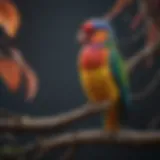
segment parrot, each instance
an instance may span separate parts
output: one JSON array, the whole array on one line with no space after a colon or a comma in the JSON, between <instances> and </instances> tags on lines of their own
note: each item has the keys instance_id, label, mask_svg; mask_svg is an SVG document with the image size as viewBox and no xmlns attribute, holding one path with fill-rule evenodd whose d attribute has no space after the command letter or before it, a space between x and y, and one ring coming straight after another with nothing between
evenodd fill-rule
<instances>
[{"instance_id":1,"label":"parrot","mask_svg":"<svg viewBox=\"0 0 160 160\"><path fill-rule=\"evenodd\" d=\"M13 45L13 41L14 41L20 28L21 22L21 15L17 7L12 0L0 0L0 33L1 31L0 40L0 78L2 81L6 86L11 93L16 93L20 87L22 83L23 77L23 75L26 81L25 86L26 96L26 100L33 100L37 93L38 89L38 78L35 72L25 60L22 55L19 49L18 49Z\"/></svg>"},{"instance_id":2,"label":"parrot","mask_svg":"<svg viewBox=\"0 0 160 160\"><path fill-rule=\"evenodd\" d=\"M103 121L103 126L104 130L113 131L115 132L119 130L121 124L120 120L127 116L127 108L131 105L130 100L130 88L128 75L126 70L125 63L118 49L114 32L109 21L102 19L97 18L93 18L84 22L81 26L78 35L78 40L82 47L78 55L77 64L79 78L82 89L87 98L89 102L94 103L100 103L106 101L112 102L110 108L108 112L102 115Z\"/></svg>"}]
</instances>

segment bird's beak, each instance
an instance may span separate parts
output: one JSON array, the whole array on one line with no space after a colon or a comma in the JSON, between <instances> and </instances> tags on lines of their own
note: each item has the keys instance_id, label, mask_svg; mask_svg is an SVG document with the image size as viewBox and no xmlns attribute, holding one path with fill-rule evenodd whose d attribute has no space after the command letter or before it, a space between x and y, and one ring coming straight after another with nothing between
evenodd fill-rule
<instances>
[{"instance_id":1,"label":"bird's beak","mask_svg":"<svg viewBox=\"0 0 160 160\"><path fill-rule=\"evenodd\" d=\"M78 30L77 37L76 36L78 43L83 44L87 42L87 36L85 32L81 30L79 32Z\"/></svg>"}]
</instances>

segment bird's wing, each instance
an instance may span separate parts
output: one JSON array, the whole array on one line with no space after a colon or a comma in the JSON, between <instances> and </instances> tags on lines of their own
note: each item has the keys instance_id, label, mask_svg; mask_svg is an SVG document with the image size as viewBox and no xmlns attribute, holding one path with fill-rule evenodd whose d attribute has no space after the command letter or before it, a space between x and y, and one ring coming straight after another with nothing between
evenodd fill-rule
<instances>
[{"instance_id":1,"label":"bird's wing","mask_svg":"<svg viewBox=\"0 0 160 160\"><path fill-rule=\"evenodd\" d=\"M129 80L126 69L125 64L125 63L122 58L118 51L119 50L114 49L114 51L113 49L110 55L110 59L109 57L110 63L109 62L111 69L111 70L116 81L119 88L120 88L121 98L123 102L123 103L125 106L129 106L130 99L129 97L130 95Z\"/></svg>"}]
</instances>

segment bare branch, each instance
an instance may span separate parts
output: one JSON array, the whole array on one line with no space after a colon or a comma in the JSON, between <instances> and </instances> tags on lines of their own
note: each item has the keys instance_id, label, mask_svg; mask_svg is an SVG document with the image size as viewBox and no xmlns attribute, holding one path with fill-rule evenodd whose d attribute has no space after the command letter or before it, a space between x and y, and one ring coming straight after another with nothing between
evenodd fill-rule
<instances>
[{"instance_id":1,"label":"bare branch","mask_svg":"<svg viewBox=\"0 0 160 160\"><path fill-rule=\"evenodd\" d=\"M149 96L155 91L159 84L160 80L160 69L158 69L158 70L155 74L151 81L143 91L136 93L132 93L131 98L133 100L141 100L147 97L148 96Z\"/></svg>"},{"instance_id":2,"label":"bare branch","mask_svg":"<svg viewBox=\"0 0 160 160\"><path fill-rule=\"evenodd\" d=\"M156 42L151 45L151 44L147 46L144 47L144 49L137 53L126 61L127 63L127 69L129 73L132 72L132 71L135 67L140 61L145 59L147 57L154 54L156 50L157 50L159 46L160 48L160 34L158 31L158 35L155 35L158 37ZM150 2L148 1L141 1L139 2L140 4L140 9L142 13L143 11L145 22L146 20L146 28L147 30L150 29L150 25L153 23L154 23L150 14L149 13L149 7L148 7Z\"/></svg>"},{"instance_id":3,"label":"bare branch","mask_svg":"<svg viewBox=\"0 0 160 160\"><path fill-rule=\"evenodd\" d=\"M120 131L116 133L107 132L100 130L96 129L94 130L78 131L76 132L66 133L59 136L54 137L44 140L40 142L38 148L41 150L49 151L49 150L61 147L67 147L73 144L79 145L84 144L118 144L123 145L121 144L130 145L141 145L160 144L160 131L155 132L147 131L126 130L120 130ZM32 150L36 148L38 146L36 145L32 145Z\"/></svg>"},{"instance_id":4,"label":"bare branch","mask_svg":"<svg viewBox=\"0 0 160 160\"><path fill-rule=\"evenodd\" d=\"M129 73L132 72L132 71L139 62L144 59L148 56L154 54L155 52L158 48L159 46L160 48L160 38L159 38L156 43L150 46L148 46L140 51L140 52L137 53L133 56L127 60L126 59L127 69Z\"/></svg>"},{"instance_id":5,"label":"bare branch","mask_svg":"<svg viewBox=\"0 0 160 160\"><path fill-rule=\"evenodd\" d=\"M61 128L66 125L71 123L77 120L79 120L98 113L102 112L108 108L110 104L109 102L105 103L106 102L99 104L89 104L89 103L84 105L79 108L73 110L69 112L60 114L60 115L55 116L39 117L34 117L24 116L5 118L0 118L0 132L26 132L46 132L50 130L56 130Z\"/></svg>"}]
</instances>

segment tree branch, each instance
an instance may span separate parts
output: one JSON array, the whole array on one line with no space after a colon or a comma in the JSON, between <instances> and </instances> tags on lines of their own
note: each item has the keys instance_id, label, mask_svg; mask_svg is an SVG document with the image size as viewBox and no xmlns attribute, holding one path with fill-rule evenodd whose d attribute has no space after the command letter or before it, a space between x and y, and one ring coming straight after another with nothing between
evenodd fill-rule
<instances>
[{"instance_id":1,"label":"tree branch","mask_svg":"<svg viewBox=\"0 0 160 160\"><path fill-rule=\"evenodd\" d=\"M95 129L91 129L93 130L80 131L65 133L61 135L54 137L49 138L42 141L37 144L31 144L26 148L26 152L32 151L36 150L43 151L43 153L46 153L53 149L55 149L61 147L68 147L72 145L91 144L104 144L131 145L153 145L160 144L160 131L150 132L152 131L146 131L126 130L120 130L119 132L115 133L113 133L101 130Z\"/></svg>"},{"instance_id":2,"label":"tree branch","mask_svg":"<svg viewBox=\"0 0 160 160\"><path fill-rule=\"evenodd\" d=\"M160 144L160 131L150 132L152 131L145 131L125 130L120 130L120 131L116 133L106 132L101 130L95 129L92 130L80 131L62 134L62 135L50 138L47 139L40 142L38 146L37 144L30 145L30 150L35 150L33 149L39 148L39 150L45 151L47 152L51 150L51 149L55 149L61 147L66 147L70 146L74 144L76 145L87 144L116 144L123 145L121 144L130 145L143 145Z\"/></svg>"},{"instance_id":3,"label":"tree branch","mask_svg":"<svg viewBox=\"0 0 160 160\"><path fill-rule=\"evenodd\" d=\"M160 69L157 70L159 71L157 71L152 79L144 90L136 93L132 93L131 97L132 101L139 100L141 100L152 94L156 89L160 83L159 84L160 80Z\"/></svg>"},{"instance_id":4,"label":"tree branch","mask_svg":"<svg viewBox=\"0 0 160 160\"><path fill-rule=\"evenodd\" d=\"M32 153L31 155L33 155L33 153L42 153L43 155L52 150L52 149L56 149L62 147L68 147L77 145L88 144L106 144L127 145L137 146L142 145L155 145L160 144L160 131L145 131L127 130L123 130L123 129L118 132L111 132L105 131L98 129L89 129L91 130L74 131L76 132L65 133L58 136L51 137L47 139L42 140L39 142L31 143L22 147L21 146L22 152L17 153L16 157L23 156L27 157L27 154ZM62 158L63 159L67 159L71 157L74 152L74 148L70 148L65 154Z\"/></svg>"},{"instance_id":5,"label":"tree branch","mask_svg":"<svg viewBox=\"0 0 160 160\"><path fill-rule=\"evenodd\" d=\"M127 71L130 73L141 60L143 60L148 56L155 53L155 52L160 46L160 38L159 38L156 43L150 46L148 46L137 53L134 53L136 54L127 60L126 61L127 66L125 67L127 67Z\"/></svg>"},{"instance_id":6,"label":"tree branch","mask_svg":"<svg viewBox=\"0 0 160 160\"><path fill-rule=\"evenodd\" d=\"M69 124L77 120L79 120L87 117L104 111L105 110L107 110L110 104L109 102L98 104L89 104L89 103L82 106L69 112L60 114L60 115L55 116L39 117L34 117L24 116L14 117L14 116L7 118L0 118L0 132L26 132L45 132L53 130L57 130L68 124Z\"/></svg>"},{"instance_id":7,"label":"tree branch","mask_svg":"<svg viewBox=\"0 0 160 160\"><path fill-rule=\"evenodd\" d=\"M129 73L133 71L131 70L134 70L135 66L142 60L143 60L147 57L154 54L156 50L160 47L160 32L158 32L158 36L156 37L158 37L157 41L153 44L151 46L151 44L147 46L143 47L145 48L143 49L137 53L133 54L135 55L133 56L126 61L127 63L127 69ZM152 22L152 18L150 14L149 15L149 10L147 9L149 9L148 5L150 4L147 4L151 2L147 1L149 2L145 1L140 1L140 7L142 8L140 8L143 13L145 17L144 18L146 22L146 27L149 28L149 26L153 23L155 22Z\"/></svg>"}]
</instances>

